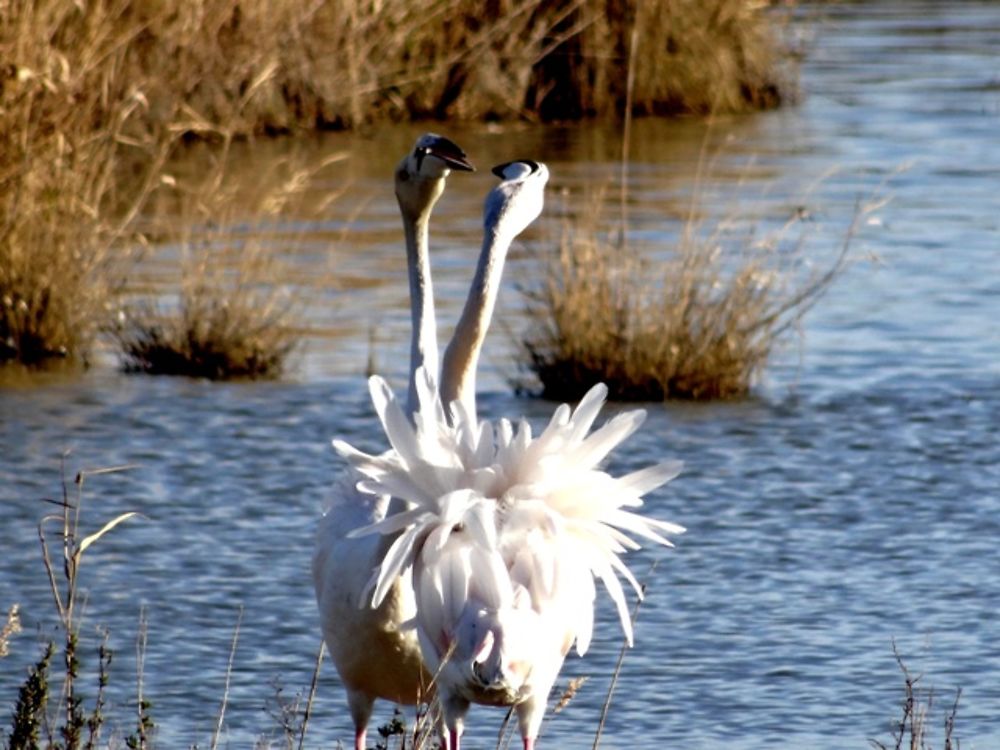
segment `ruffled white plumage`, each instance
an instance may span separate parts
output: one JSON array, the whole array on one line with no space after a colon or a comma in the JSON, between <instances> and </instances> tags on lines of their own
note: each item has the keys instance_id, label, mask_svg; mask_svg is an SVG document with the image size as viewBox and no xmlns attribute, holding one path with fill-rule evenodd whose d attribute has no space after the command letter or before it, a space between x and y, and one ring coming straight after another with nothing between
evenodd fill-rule
<instances>
[{"instance_id":1,"label":"ruffled white plumage","mask_svg":"<svg viewBox=\"0 0 1000 750\"><path fill-rule=\"evenodd\" d=\"M456 402L450 406L450 423L429 373L419 373L418 409L411 424L382 378L372 377L370 385L374 405L393 450L374 457L337 442L337 449L365 479L357 487L363 492L392 495L408 502L412 508L356 530L352 535L401 533L372 577L372 606L378 606L394 580L418 562L425 567L442 564L441 552L454 533L503 562L510 590L524 589L535 612L571 607L570 634L580 654L587 652L593 628L594 577L601 580L616 606L627 639L633 638L622 578L641 596L641 588L620 555L639 546L637 538L671 546L665 535L682 533L682 526L645 517L631 510L642 506L642 496L678 475L681 463L669 460L615 478L598 467L602 461L643 423L644 411L622 412L591 433L608 391L602 384L591 389L573 411L566 405L558 407L544 430L536 438L524 419L515 427L505 419L494 428L488 421L479 422ZM467 596L471 583L429 574L421 579L438 588L434 605L454 617L462 609L453 598ZM451 575L473 579L501 575L493 557L473 563L469 556L448 559ZM431 617L429 601L421 608L418 597L418 619Z\"/></svg>"}]
</instances>

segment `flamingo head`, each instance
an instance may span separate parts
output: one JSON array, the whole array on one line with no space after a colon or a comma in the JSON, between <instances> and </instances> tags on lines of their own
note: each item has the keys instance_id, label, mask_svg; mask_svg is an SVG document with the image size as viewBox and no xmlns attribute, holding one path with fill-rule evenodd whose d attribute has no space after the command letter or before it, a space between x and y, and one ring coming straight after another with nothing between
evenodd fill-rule
<instances>
[{"instance_id":1,"label":"flamingo head","mask_svg":"<svg viewBox=\"0 0 1000 750\"><path fill-rule=\"evenodd\" d=\"M395 192L401 208L408 215L415 218L427 214L444 190L445 180L452 170L465 171L474 171L474 167L468 160L464 151L450 139L431 133L426 133L418 138L411 151L402 160L395 170Z\"/></svg>"},{"instance_id":2,"label":"flamingo head","mask_svg":"<svg viewBox=\"0 0 1000 750\"><path fill-rule=\"evenodd\" d=\"M499 705L511 705L523 699L530 670L530 659L518 659L519 643L524 638L516 624L510 621L511 610L503 611L491 610L484 607L468 606L456 625L452 635L450 653L447 657L447 670L454 688L475 702Z\"/></svg>"},{"instance_id":3,"label":"flamingo head","mask_svg":"<svg viewBox=\"0 0 1000 750\"><path fill-rule=\"evenodd\" d=\"M544 203L544 189L549 178L549 171L545 164L525 159L505 163L495 166L492 172L503 180L487 196L484 208L484 225L487 231L499 232L514 237L522 232L540 216Z\"/></svg>"}]
</instances>

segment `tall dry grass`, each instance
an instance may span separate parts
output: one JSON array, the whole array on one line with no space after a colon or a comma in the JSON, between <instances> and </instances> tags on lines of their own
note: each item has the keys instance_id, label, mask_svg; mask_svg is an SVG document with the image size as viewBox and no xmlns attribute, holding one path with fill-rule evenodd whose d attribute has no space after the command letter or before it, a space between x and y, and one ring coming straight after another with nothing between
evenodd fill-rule
<instances>
[{"instance_id":1,"label":"tall dry grass","mask_svg":"<svg viewBox=\"0 0 1000 750\"><path fill-rule=\"evenodd\" d=\"M150 104L141 79L122 76L119 70L128 63L128 39L139 30L121 22L110 3L92 3L90 12L82 15L73 3L5 3L0 20L0 214L0 364L11 361L34 367L59 359L85 360L115 291L126 273L123 250L138 242L134 221L155 183L168 148L146 125Z\"/></svg>"},{"instance_id":2,"label":"tall dry grass","mask_svg":"<svg viewBox=\"0 0 1000 750\"><path fill-rule=\"evenodd\" d=\"M624 101L624 77L631 29L639 28L635 107L638 113L737 111L776 104L792 89L782 28L787 12L753 0L495 0L432 0L420 4L402 0L271 0L100 0L82 5L52 0L30 0L12 4L13 23L26 31L26 44L72 56L76 45L92 41L66 32L70 23L126 41L119 67L125 80L141 82L150 105L147 121L197 133L225 128L244 133L268 133L324 127L351 127L377 120L437 118L483 119L521 117L546 120L619 115ZM58 17L59 36L34 33L22 21Z\"/></svg>"},{"instance_id":3,"label":"tall dry grass","mask_svg":"<svg viewBox=\"0 0 1000 750\"><path fill-rule=\"evenodd\" d=\"M750 234L734 242L720 231L704 236L690 223L674 247L655 261L648 249L606 240L597 227L600 208L595 206L590 221L564 226L556 252L543 262L542 283L522 287L532 324L521 340L524 366L540 384L544 399L577 400L596 382L607 383L611 398L624 401L701 400L733 398L746 395L787 333L793 330L845 267L854 224L825 270L806 272L801 238L792 238L796 217L773 235L762 239ZM532 391L531 385L522 383L520 389Z\"/></svg>"},{"instance_id":4,"label":"tall dry grass","mask_svg":"<svg viewBox=\"0 0 1000 750\"><path fill-rule=\"evenodd\" d=\"M86 362L144 239L137 222L152 192L163 185L166 159L182 137L195 135L224 141L234 136L362 125L380 120L435 118L486 119L564 119L585 116L617 116L626 97L624 71L632 51L631 109L638 113L727 111L774 104L785 92L780 16L753 0L635 0L611 3L597 0L490 0L436 0L421 4L400 0L273 1L255 0L20 0L0 4L0 321L0 361L35 367L61 360ZM238 316L228 323L208 326L207 337L245 324ZM191 309L189 316L226 314L211 306Z\"/></svg>"},{"instance_id":5,"label":"tall dry grass","mask_svg":"<svg viewBox=\"0 0 1000 750\"><path fill-rule=\"evenodd\" d=\"M9 737L0 730L0 739L7 738L3 746L12 750L31 750L41 747L75 749L101 747L108 703L109 668L112 660L108 631L104 631L97 649L96 692L86 700L83 694L83 643L82 626L86 596L81 597L80 574L84 553L120 524L138 515L134 512L127 512L110 519L99 529L85 535L81 521L84 487L89 478L120 471L130 467L116 467L78 472L70 485L66 477L64 455L61 497L48 501L60 509L43 517L37 526L43 561L62 635L61 645L50 639L20 687L17 700L12 712ZM57 528L56 539L50 539L48 530L53 526ZM52 660L58 655L61 669Z\"/></svg>"},{"instance_id":6,"label":"tall dry grass","mask_svg":"<svg viewBox=\"0 0 1000 750\"><path fill-rule=\"evenodd\" d=\"M253 80L239 87L240 98L212 111L214 116L228 119L207 123L185 98L192 91L212 91L212 101L227 101L213 76L227 70L231 59L218 57L217 70L184 51L190 42L215 59L220 49L197 36L210 33L221 9L238 10L237 3L211 5L100 0L86 4L30 0L4 5L0 17L0 58L7 63L0 73L0 363L33 369L64 361L87 364L101 332L112 328L135 370L186 371L208 376L276 374L291 348L286 311L260 283L263 252L244 252L234 281L232 263L217 263L223 252L207 252L222 244L241 245L222 228L245 209L234 192L221 189L221 170L206 169L196 189L185 190L167 170L182 135L202 129L221 139L222 165L233 133L246 128L241 116L269 80L272 68L255 69ZM138 257L148 248L150 232L160 241L186 242L205 251L189 253L183 284L180 325L157 304L146 305L152 321L145 332L134 326L134 318L121 319L118 299ZM162 203L183 206L181 220L208 229L198 238L176 236L176 228L149 215L154 195L170 192ZM281 209L299 174L274 186L258 203L265 219ZM156 351L157 368L147 367L133 354ZM170 31L175 45L164 50L155 39ZM182 363L170 352L187 349Z\"/></svg>"}]
</instances>

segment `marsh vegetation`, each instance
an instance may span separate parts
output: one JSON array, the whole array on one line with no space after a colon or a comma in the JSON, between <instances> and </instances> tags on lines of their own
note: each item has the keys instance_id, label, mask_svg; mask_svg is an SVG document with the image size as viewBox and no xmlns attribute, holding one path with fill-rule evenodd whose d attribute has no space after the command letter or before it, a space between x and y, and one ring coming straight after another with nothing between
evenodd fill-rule
<instances>
[{"instance_id":1,"label":"marsh vegetation","mask_svg":"<svg viewBox=\"0 0 1000 750\"><path fill-rule=\"evenodd\" d=\"M854 224L845 229L841 248L823 266L811 262L806 251L808 241L798 216L792 216L781 228L761 237L754 226L727 232L727 220L706 231L694 218L689 218L672 246L641 247L599 229L600 202L595 201L585 220L564 224L554 251L540 255L541 281L521 286L531 322L521 339L524 369L530 374L518 387L530 393L540 383L542 397L558 401L579 399L594 382L606 382L611 398L624 401L702 400L735 398L747 395L770 359L843 270L848 260ZM860 206L853 220L855 224L863 212Z\"/></svg>"},{"instance_id":2,"label":"marsh vegetation","mask_svg":"<svg viewBox=\"0 0 1000 750\"><path fill-rule=\"evenodd\" d=\"M260 279L261 252L244 252L238 268L222 269L220 247L247 249L219 228L210 239L191 226L172 233L151 229L153 197L178 190L169 163L193 137L227 145L235 137L353 127L397 120L556 120L620 116L624 107L638 114L733 112L776 105L795 91L791 55L782 33L787 14L744 0L663 0L613 5L591 1L474 3L448 0L417 6L404 2L255 3L238 0L165 1L103 0L85 5L35 0L4 7L0 51L7 62L0 87L0 258L0 362L33 369L59 362L87 365L101 332L110 332L125 369L213 377L272 377L281 372L294 345L295 307ZM188 248L181 282L173 299L131 300L124 311L119 297L148 247L173 242ZM211 223L221 228L237 207L201 189L180 196L212 208ZM208 175L202 185L219 185L217 175Z\"/></svg>"}]
</instances>

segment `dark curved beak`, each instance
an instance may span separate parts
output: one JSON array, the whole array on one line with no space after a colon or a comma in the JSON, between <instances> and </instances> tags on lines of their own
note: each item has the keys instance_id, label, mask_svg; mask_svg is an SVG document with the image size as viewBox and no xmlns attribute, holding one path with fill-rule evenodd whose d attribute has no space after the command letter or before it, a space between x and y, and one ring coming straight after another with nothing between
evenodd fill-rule
<instances>
[{"instance_id":1,"label":"dark curved beak","mask_svg":"<svg viewBox=\"0 0 1000 750\"><path fill-rule=\"evenodd\" d=\"M427 148L428 153L432 154L447 164L451 169L459 171L475 171L475 167L469 162L465 153L458 145L449 139L440 136L432 145Z\"/></svg>"}]
</instances>

